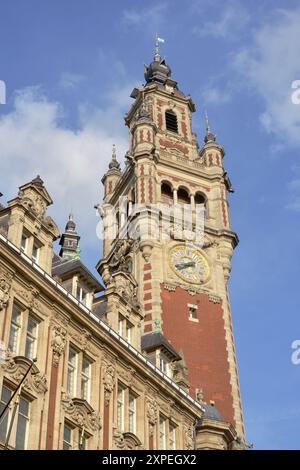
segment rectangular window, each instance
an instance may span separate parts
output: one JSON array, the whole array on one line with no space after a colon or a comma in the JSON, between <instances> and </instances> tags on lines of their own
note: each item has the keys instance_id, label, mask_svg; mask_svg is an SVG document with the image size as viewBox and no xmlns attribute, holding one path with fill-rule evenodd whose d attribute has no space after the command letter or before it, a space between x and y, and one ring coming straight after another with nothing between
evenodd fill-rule
<instances>
[{"instance_id":1,"label":"rectangular window","mask_svg":"<svg viewBox=\"0 0 300 470\"><path fill-rule=\"evenodd\" d=\"M16 443L15 447L17 450L21 450L26 449L27 436L28 432L29 416L29 408L30 406L29 401L22 397L20 397L20 399L18 411L18 416L16 434Z\"/></svg>"},{"instance_id":2,"label":"rectangular window","mask_svg":"<svg viewBox=\"0 0 300 470\"><path fill-rule=\"evenodd\" d=\"M31 359L35 358L36 354L37 340L38 322L30 315L29 314L28 320L26 337L25 352L25 357Z\"/></svg>"},{"instance_id":3,"label":"rectangular window","mask_svg":"<svg viewBox=\"0 0 300 470\"><path fill-rule=\"evenodd\" d=\"M131 338L132 326L127 320L126 323L126 330L125 339L129 342L127 343L131 343Z\"/></svg>"},{"instance_id":4,"label":"rectangular window","mask_svg":"<svg viewBox=\"0 0 300 470\"><path fill-rule=\"evenodd\" d=\"M117 395L117 427L119 431L123 432L124 430L124 416L125 396L125 391L124 387L119 384L118 386Z\"/></svg>"},{"instance_id":5,"label":"rectangular window","mask_svg":"<svg viewBox=\"0 0 300 470\"><path fill-rule=\"evenodd\" d=\"M24 234L22 234L21 243L21 244L20 248L22 252L26 254L27 253L28 241L28 237Z\"/></svg>"},{"instance_id":6,"label":"rectangular window","mask_svg":"<svg viewBox=\"0 0 300 470\"><path fill-rule=\"evenodd\" d=\"M63 442L63 450L71 450L72 448L72 429L66 424L64 425Z\"/></svg>"},{"instance_id":7,"label":"rectangular window","mask_svg":"<svg viewBox=\"0 0 300 470\"><path fill-rule=\"evenodd\" d=\"M134 394L130 392L129 393L128 413L129 432L134 433L135 435L136 429L136 398Z\"/></svg>"},{"instance_id":8,"label":"rectangular window","mask_svg":"<svg viewBox=\"0 0 300 470\"><path fill-rule=\"evenodd\" d=\"M169 426L169 449L171 450L175 450L176 448L176 426L174 424L170 423Z\"/></svg>"},{"instance_id":9,"label":"rectangular window","mask_svg":"<svg viewBox=\"0 0 300 470\"><path fill-rule=\"evenodd\" d=\"M188 304L189 318L191 320L197 320L198 318L197 312L198 306L196 305Z\"/></svg>"},{"instance_id":10,"label":"rectangular window","mask_svg":"<svg viewBox=\"0 0 300 470\"><path fill-rule=\"evenodd\" d=\"M159 438L160 450L165 450L166 448L166 419L161 416L160 415L159 426L159 431L160 433Z\"/></svg>"},{"instance_id":11,"label":"rectangular window","mask_svg":"<svg viewBox=\"0 0 300 470\"><path fill-rule=\"evenodd\" d=\"M87 304L87 298L88 292L84 289L78 284L77 283L76 295L77 299L82 303L85 305Z\"/></svg>"},{"instance_id":12,"label":"rectangular window","mask_svg":"<svg viewBox=\"0 0 300 470\"><path fill-rule=\"evenodd\" d=\"M39 258L40 248L36 243L37 242L34 242L32 252L32 260L36 263L38 263Z\"/></svg>"},{"instance_id":13,"label":"rectangular window","mask_svg":"<svg viewBox=\"0 0 300 470\"><path fill-rule=\"evenodd\" d=\"M119 315L118 326L118 331L119 335L123 337L129 343L131 343L132 337L132 324L126 320L123 316Z\"/></svg>"},{"instance_id":14,"label":"rectangular window","mask_svg":"<svg viewBox=\"0 0 300 470\"><path fill-rule=\"evenodd\" d=\"M121 316L119 316L118 325L118 334L121 336L123 336L123 320Z\"/></svg>"},{"instance_id":15,"label":"rectangular window","mask_svg":"<svg viewBox=\"0 0 300 470\"><path fill-rule=\"evenodd\" d=\"M159 360L159 367L161 371L167 375L171 374L170 373L169 359L160 351Z\"/></svg>"},{"instance_id":16,"label":"rectangular window","mask_svg":"<svg viewBox=\"0 0 300 470\"><path fill-rule=\"evenodd\" d=\"M9 337L8 348L13 354L17 354L18 353L19 341L21 326L21 310L17 305L13 305L12 316L11 321L10 332Z\"/></svg>"},{"instance_id":17,"label":"rectangular window","mask_svg":"<svg viewBox=\"0 0 300 470\"><path fill-rule=\"evenodd\" d=\"M7 408L6 412L2 418L0 424L0 441L3 443L7 442L6 441L7 432L8 428L9 420L9 416L10 414L8 409ZM10 398L12 393L10 389L8 387L4 386L3 385L2 389L0 405L0 414L4 410L5 406L8 402Z\"/></svg>"},{"instance_id":18,"label":"rectangular window","mask_svg":"<svg viewBox=\"0 0 300 470\"><path fill-rule=\"evenodd\" d=\"M71 347L69 349L68 363L67 376L67 392L70 397L74 397L76 394L76 379L77 359L77 354L75 350Z\"/></svg>"},{"instance_id":19,"label":"rectangular window","mask_svg":"<svg viewBox=\"0 0 300 470\"><path fill-rule=\"evenodd\" d=\"M90 380L91 379L90 374L91 376L91 365L88 359L84 356L83 357L82 363L81 378L81 398L86 400L89 401Z\"/></svg>"}]
</instances>

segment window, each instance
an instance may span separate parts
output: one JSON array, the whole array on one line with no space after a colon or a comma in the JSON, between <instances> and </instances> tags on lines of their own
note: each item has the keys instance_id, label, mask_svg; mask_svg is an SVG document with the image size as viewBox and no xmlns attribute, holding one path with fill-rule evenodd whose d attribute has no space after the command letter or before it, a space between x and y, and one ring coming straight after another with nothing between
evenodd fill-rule
<instances>
[{"instance_id":1,"label":"window","mask_svg":"<svg viewBox=\"0 0 300 470\"><path fill-rule=\"evenodd\" d=\"M76 379L77 359L77 353L74 349L70 347L69 352L68 360L67 379L67 393L68 393L70 397L72 397L76 395Z\"/></svg>"},{"instance_id":2,"label":"window","mask_svg":"<svg viewBox=\"0 0 300 470\"><path fill-rule=\"evenodd\" d=\"M86 305L87 301L87 296L88 292L82 287L78 284L77 286L76 295L77 299L82 303L85 305Z\"/></svg>"},{"instance_id":3,"label":"window","mask_svg":"<svg viewBox=\"0 0 300 470\"><path fill-rule=\"evenodd\" d=\"M176 426L174 424L170 423L169 426L169 449L171 450L175 450L176 448Z\"/></svg>"},{"instance_id":4,"label":"window","mask_svg":"<svg viewBox=\"0 0 300 470\"><path fill-rule=\"evenodd\" d=\"M28 238L23 232L21 240L21 244L20 248L22 252L26 254L27 253L28 243Z\"/></svg>"},{"instance_id":5,"label":"window","mask_svg":"<svg viewBox=\"0 0 300 470\"><path fill-rule=\"evenodd\" d=\"M124 430L124 417L125 397L125 389L122 385L118 384L117 397L117 427L119 431L123 432Z\"/></svg>"},{"instance_id":6,"label":"window","mask_svg":"<svg viewBox=\"0 0 300 470\"><path fill-rule=\"evenodd\" d=\"M10 410L7 410L3 417L2 417L0 425L0 441L5 444L7 434L10 414ZM4 386L3 385L2 389L0 405L0 412L2 413L11 396L12 392L11 391L8 387Z\"/></svg>"},{"instance_id":7,"label":"window","mask_svg":"<svg viewBox=\"0 0 300 470\"><path fill-rule=\"evenodd\" d=\"M6 444L7 434L12 423L13 425L10 436L9 443L15 446L16 449L21 450L26 449L28 433L29 421L30 402L22 396L19 398L19 402L17 410L17 414L13 424L11 421L13 418L13 412L14 406L9 408L2 419L0 425L0 441ZM8 387L4 385L2 389L0 407L1 413L8 402L12 395L12 391ZM16 401L12 404L15 405Z\"/></svg>"},{"instance_id":8,"label":"window","mask_svg":"<svg viewBox=\"0 0 300 470\"><path fill-rule=\"evenodd\" d=\"M171 371L170 366L170 360L161 350L159 353L159 367L162 372L169 376L170 376Z\"/></svg>"},{"instance_id":9,"label":"window","mask_svg":"<svg viewBox=\"0 0 300 470\"><path fill-rule=\"evenodd\" d=\"M179 188L177 194L177 200L179 204L190 204L190 197L187 191L183 188Z\"/></svg>"},{"instance_id":10,"label":"window","mask_svg":"<svg viewBox=\"0 0 300 470\"><path fill-rule=\"evenodd\" d=\"M170 111L166 111L165 115L166 125L166 129L173 132L178 133L178 128L177 117L176 115L173 111L169 110Z\"/></svg>"},{"instance_id":11,"label":"window","mask_svg":"<svg viewBox=\"0 0 300 470\"><path fill-rule=\"evenodd\" d=\"M136 432L136 396L131 392L129 392L129 396L128 415L128 426L129 432L134 433Z\"/></svg>"},{"instance_id":12,"label":"window","mask_svg":"<svg viewBox=\"0 0 300 470\"><path fill-rule=\"evenodd\" d=\"M171 186L167 183L163 183L161 186L161 202L167 204L172 204L173 202L173 192Z\"/></svg>"},{"instance_id":13,"label":"window","mask_svg":"<svg viewBox=\"0 0 300 470\"><path fill-rule=\"evenodd\" d=\"M16 435L16 443L15 448L19 450L25 449L26 447L27 436L28 432L29 416L29 407L30 405L28 400L22 397L20 397L20 399L18 411L18 415Z\"/></svg>"},{"instance_id":14,"label":"window","mask_svg":"<svg viewBox=\"0 0 300 470\"><path fill-rule=\"evenodd\" d=\"M90 380L90 371L91 365L88 359L84 356L83 357L82 363L81 378L81 398L86 400L88 401L89 400Z\"/></svg>"},{"instance_id":15,"label":"window","mask_svg":"<svg viewBox=\"0 0 300 470\"><path fill-rule=\"evenodd\" d=\"M117 395L117 427L120 432L127 432L136 433L137 407L137 396L128 388L122 384L118 382Z\"/></svg>"},{"instance_id":16,"label":"window","mask_svg":"<svg viewBox=\"0 0 300 470\"><path fill-rule=\"evenodd\" d=\"M34 242L32 252L32 260L36 263L38 263L39 258L40 248L37 244L38 243Z\"/></svg>"},{"instance_id":17,"label":"window","mask_svg":"<svg viewBox=\"0 0 300 470\"><path fill-rule=\"evenodd\" d=\"M15 303L13 306L11 322L9 337L8 348L12 353L16 355L18 353L19 341L20 334L21 328L21 315L22 311L21 310Z\"/></svg>"},{"instance_id":18,"label":"window","mask_svg":"<svg viewBox=\"0 0 300 470\"><path fill-rule=\"evenodd\" d=\"M30 359L32 359L36 356L37 336L38 324L36 320L35 320L30 314L28 318L27 331L26 337L25 352L25 356Z\"/></svg>"},{"instance_id":19,"label":"window","mask_svg":"<svg viewBox=\"0 0 300 470\"><path fill-rule=\"evenodd\" d=\"M159 440L160 450L165 450L166 448L166 426L167 420L161 416L160 415L159 426Z\"/></svg>"},{"instance_id":20,"label":"window","mask_svg":"<svg viewBox=\"0 0 300 470\"><path fill-rule=\"evenodd\" d=\"M197 313L198 307L197 305L188 304L189 316L189 320L194 320L198 321L198 317Z\"/></svg>"},{"instance_id":21,"label":"window","mask_svg":"<svg viewBox=\"0 0 300 470\"><path fill-rule=\"evenodd\" d=\"M132 331L133 325L128 321L121 315L119 315L118 326L118 334L128 341L128 343L131 343L132 339Z\"/></svg>"},{"instance_id":22,"label":"window","mask_svg":"<svg viewBox=\"0 0 300 470\"><path fill-rule=\"evenodd\" d=\"M175 450L176 448L176 434L177 426L168 419L161 415L160 414L159 423L159 449L162 450L170 449L171 450Z\"/></svg>"},{"instance_id":23,"label":"window","mask_svg":"<svg viewBox=\"0 0 300 470\"><path fill-rule=\"evenodd\" d=\"M71 427L66 424L64 425L63 442L63 450L71 450L72 448L72 431Z\"/></svg>"}]
</instances>

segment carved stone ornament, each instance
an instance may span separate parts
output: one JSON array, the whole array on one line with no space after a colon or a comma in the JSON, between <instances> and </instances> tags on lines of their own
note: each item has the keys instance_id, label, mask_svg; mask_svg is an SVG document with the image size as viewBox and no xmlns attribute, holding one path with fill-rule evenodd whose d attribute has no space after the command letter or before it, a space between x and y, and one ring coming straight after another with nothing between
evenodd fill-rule
<instances>
[{"instance_id":1,"label":"carved stone ornament","mask_svg":"<svg viewBox=\"0 0 300 470\"><path fill-rule=\"evenodd\" d=\"M113 439L114 445L117 449L124 450L140 450L143 448L141 442L135 434L127 432L123 433L117 430L115 430L113 435Z\"/></svg>"},{"instance_id":2,"label":"carved stone ornament","mask_svg":"<svg viewBox=\"0 0 300 470\"><path fill-rule=\"evenodd\" d=\"M1 367L6 375L10 377L8 378L17 384L19 384L22 379L31 365L31 361L23 356L13 356L11 352L7 352L5 359ZM24 382L22 387L30 393L38 394L45 393L48 389L46 376L40 372L36 365L34 364L31 369Z\"/></svg>"},{"instance_id":3,"label":"carved stone ornament","mask_svg":"<svg viewBox=\"0 0 300 470\"><path fill-rule=\"evenodd\" d=\"M0 265L0 311L4 309L7 305L8 304L10 291L13 278L13 274L8 271L2 267Z\"/></svg>"},{"instance_id":4,"label":"carved stone ornament","mask_svg":"<svg viewBox=\"0 0 300 470\"><path fill-rule=\"evenodd\" d=\"M184 426L184 449L187 450L193 450L194 448L194 436L193 427L191 426Z\"/></svg>"},{"instance_id":5,"label":"carved stone ornament","mask_svg":"<svg viewBox=\"0 0 300 470\"><path fill-rule=\"evenodd\" d=\"M100 416L91 406L87 401L82 399L76 398L71 399L67 394L63 393L62 396L62 406L69 420L75 425L81 428L85 427L84 428L92 433L96 432L102 428L102 421Z\"/></svg>"},{"instance_id":6,"label":"carved stone ornament","mask_svg":"<svg viewBox=\"0 0 300 470\"><path fill-rule=\"evenodd\" d=\"M116 374L115 368L112 364L108 364L105 369L104 378L103 376L104 390L104 398L106 406L108 404L113 390L115 385L115 372Z\"/></svg>"},{"instance_id":7,"label":"carved stone ornament","mask_svg":"<svg viewBox=\"0 0 300 470\"><path fill-rule=\"evenodd\" d=\"M18 197L20 202L26 209L34 214L38 219L42 219L44 217L46 210L47 206L45 201L42 197L31 190L20 190L18 194Z\"/></svg>"},{"instance_id":8,"label":"carved stone ornament","mask_svg":"<svg viewBox=\"0 0 300 470\"><path fill-rule=\"evenodd\" d=\"M126 257L128 253L129 253L133 243L133 240L127 240L123 239L125 240L119 240L116 245L114 251L112 258L110 259L109 266L109 270L111 274L117 271L128 272L128 265L126 261Z\"/></svg>"},{"instance_id":9,"label":"carved stone ornament","mask_svg":"<svg viewBox=\"0 0 300 470\"><path fill-rule=\"evenodd\" d=\"M137 297L137 286L131 274L122 272L117 272L112 275L112 285L114 285L114 289L117 294L134 308L138 310L140 309L140 304Z\"/></svg>"},{"instance_id":10,"label":"carved stone ornament","mask_svg":"<svg viewBox=\"0 0 300 470\"><path fill-rule=\"evenodd\" d=\"M147 398L146 401L146 411L148 420L150 427L150 435L153 435L154 429L153 429L157 422L158 416L158 408L157 403L154 399L150 398Z\"/></svg>"},{"instance_id":11,"label":"carved stone ornament","mask_svg":"<svg viewBox=\"0 0 300 470\"><path fill-rule=\"evenodd\" d=\"M39 304L37 298L39 294L39 290L34 287L34 286L31 285L25 289L20 289L16 292L22 299L28 308L30 309L39 307Z\"/></svg>"},{"instance_id":12,"label":"carved stone ornament","mask_svg":"<svg viewBox=\"0 0 300 470\"><path fill-rule=\"evenodd\" d=\"M64 327L60 325L55 325L52 332L53 336L52 339L51 344L53 351L53 366L58 367L60 357L65 349L66 343L67 330Z\"/></svg>"}]
</instances>

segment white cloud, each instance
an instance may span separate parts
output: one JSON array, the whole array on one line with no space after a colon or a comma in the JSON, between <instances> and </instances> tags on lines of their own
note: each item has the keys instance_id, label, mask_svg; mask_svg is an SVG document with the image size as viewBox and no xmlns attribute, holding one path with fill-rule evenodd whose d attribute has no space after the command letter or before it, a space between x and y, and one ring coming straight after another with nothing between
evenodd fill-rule
<instances>
[{"instance_id":1,"label":"white cloud","mask_svg":"<svg viewBox=\"0 0 300 470\"><path fill-rule=\"evenodd\" d=\"M193 32L203 37L205 36L209 36L217 38L232 39L236 37L245 27L250 20L250 16L246 8L238 1L229 1L222 9L221 5L219 9L221 11L220 16L216 20L204 22L198 26L194 27ZM206 17L207 15L208 8L211 10L211 3L208 7L206 7ZM201 15L204 16L204 12L200 10Z\"/></svg>"},{"instance_id":2,"label":"white cloud","mask_svg":"<svg viewBox=\"0 0 300 470\"><path fill-rule=\"evenodd\" d=\"M156 32L160 32L159 30L162 26L166 19L168 3L162 2L155 5L151 4L148 8L132 9L124 9L122 16L122 23L127 27L133 27L146 29L150 33L154 36Z\"/></svg>"},{"instance_id":3,"label":"white cloud","mask_svg":"<svg viewBox=\"0 0 300 470\"><path fill-rule=\"evenodd\" d=\"M292 82L300 78L299 46L300 40L300 8L293 10L278 10L270 17L268 22L264 19L263 25L255 31L253 41L251 46L240 51L234 58L233 66L243 77L245 86L249 86L262 97L264 104L264 110L260 117L261 124L267 132L275 136L278 140L286 145L300 146L300 106L292 103Z\"/></svg>"},{"instance_id":4,"label":"white cloud","mask_svg":"<svg viewBox=\"0 0 300 470\"><path fill-rule=\"evenodd\" d=\"M73 89L80 85L85 78L83 75L67 72L63 72L60 78L59 85L59 86L65 89Z\"/></svg>"},{"instance_id":5,"label":"white cloud","mask_svg":"<svg viewBox=\"0 0 300 470\"><path fill-rule=\"evenodd\" d=\"M99 247L100 255L100 244L95 232L97 220L93 206L102 199L102 189L101 178L106 169L111 156L112 143L116 143L119 160L122 160L128 144L127 133L122 121L124 112L129 107L130 97L125 101L125 93L129 94L129 87L124 90L119 90L120 101L112 92L110 104L105 109L97 108L84 112L81 108L81 127L76 131L68 128L62 124L63 108L59 103L49 101L38 88L28 88L16 93L13 110L0 118L0 160L1 190L4 194L3 200L16 196L18 186L29 181L39 173L55 203L49 212L63 230L69 211L73 211L84 243Z\"/></svg>"}]
</instances>

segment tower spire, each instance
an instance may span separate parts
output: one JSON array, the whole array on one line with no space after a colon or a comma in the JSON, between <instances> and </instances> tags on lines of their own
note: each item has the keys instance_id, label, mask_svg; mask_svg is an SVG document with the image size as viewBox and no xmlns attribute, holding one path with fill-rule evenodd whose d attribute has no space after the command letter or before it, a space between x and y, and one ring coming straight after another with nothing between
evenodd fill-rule
<instances>
[{"instance_id":1,"label":"tower spire","mask_svg":"<svg viewBox=\"0 0 300 470\"><path fill-rule=\"evenodd\" d=\"M159 37L157 33L156 32L155 41L155 51L154 60L158 62L161 60L160 51L160 43L164 43L165 41L164 39Z\"/></svg>"},{"instance_id":2,"label":"tower spire","mask_svg":"<svg viewBox=\"0 0 300 470\"><path fill-rule=\"evenodd\" d=\"M62 258L69 259L79 259L76 256L78 252L79 243L80 237L76 231L76 225L74 221L72 212L69 213L68 221L65 228L65 232L62 235L59 243L61 247L59 254Z\"/></svg>"},{"instance_id":3,"label":"tower spire","mask_svg":"<svg viewBox=\"0 0 300 470\"><path fill-rule=\"evenodd\" d=\"M216 136L212 133L209 121L207 110L205 110L205 120L206 130L206 134L204 138L204 140L205 144L209 143L217 141L216 140Z\"/></svg>"},{"instance_id":4,"label":"tower spire","mask_svg":"<svg viewBox=\"0 0 300 470\"><path fill-rule=\"evenodd\" d=\"M117 145L113 144L112 149L112 158L110 163L109 164L109 169L115 169L119 170L120 169L120 165L118 161L117 162L116 151L116 146Z\"/></svg>"}]
</instances>

